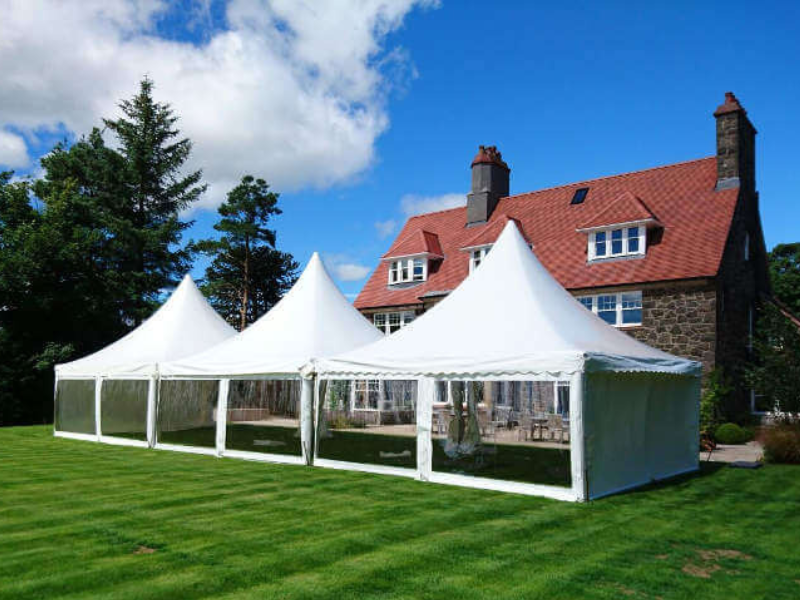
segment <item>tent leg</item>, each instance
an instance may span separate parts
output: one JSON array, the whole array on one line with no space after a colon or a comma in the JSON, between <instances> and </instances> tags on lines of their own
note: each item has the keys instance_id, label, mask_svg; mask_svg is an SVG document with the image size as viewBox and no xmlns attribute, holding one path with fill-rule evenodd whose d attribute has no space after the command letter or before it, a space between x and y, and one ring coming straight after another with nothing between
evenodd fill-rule
<instances>
[{"instance_id":1,"label":"tent leg","mask_svg":"<svg viewBox=\"0 0 800 600\"><path fill-rule=\"evenodd\" d=\"M155 446L156 440L156 397L158 382L157 377L152 377L149 379L147 401L147 427L146 432L148 445L151 449Z\"/></svg>"},{"instance_id":2,"label":"tent leg","mask_svg":"<svg viewBox=\"0 0 800 600\"><path fill-rule=\"evenodd\" d=\"M572 488L577 500L582 502L588 500L588 483L586 475L585 450L583 415L585 393L585 380L583 371L573 373L570 384L570 436Z\"/></svg>"},{"instance_id":3,"label":"tent leg","mask_svg":"<svg viewBox=\"0 0 800 600\"><path fill-rule=\"evenodd\" d=\"M98 441L100 441L102 433L101 412L102 377L95 377L95 431Z\"/></svg>"},{"instance_id":4,"label":"tent leg","mask_svg":"<svg viewBox=\"0 0 800 600\"><path fill-rule=\"evenodd\" d=\"M228 402L230 379L222 379L219 384L217 408L216 429L216 437L215 442L216 454L219 458L223 455L226 445Z\"/></svg>"},{"instance_id":5,"label":"tent leg","mask_svg":"<svg viewBox=\"0 0 800 600\"><path fill-rule=\"evenodd\" d=\"M312 448L313 436L313 418L315 382L316 378L312 377L308 378L304 377L302 379L300 416L301 422L301 449L303 461L307 465L313 465L313 452Z\"/></svg>"},{"instance_id":6,"label":"tent leg","mask_svg":"<svg viewBox=\"0 0 800 600\"><path fill-rule=\"evenodd\" d=\"M429 481L432 468L432 440L431 435L432 409L435 393L435 379L427 377L418 379L418 388L416 414L417 418L416 426L417 432L417 464L418 478L422 481Z\"/></svg>"}]
</instances>

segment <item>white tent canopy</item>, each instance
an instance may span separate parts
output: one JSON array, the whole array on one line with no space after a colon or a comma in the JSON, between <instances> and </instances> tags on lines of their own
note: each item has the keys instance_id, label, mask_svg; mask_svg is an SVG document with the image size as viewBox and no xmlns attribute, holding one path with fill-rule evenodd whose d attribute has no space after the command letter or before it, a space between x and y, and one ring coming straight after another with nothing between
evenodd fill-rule
<instances>
[{"instance_id":1,"label":"white tent canopy","mask_svg":"<svg viewBox=\"0 0 800 600\"><path fill-rule=\"evenodd\" d=\"M238 335L204 352L161 365L161 377L186 377L201 378L242 377L252 375L287 374L298 375L303 365L316 358L326 357L358 347L381 338L381 333L360 314L341 293L327 272L318 254L314 253L302 275L288 293L269 312Z\"/></svg>"},{"instance_id":2,"label":"white tent canopy","mask_svg":"<svg viewBox=\"0 0 800 600\"><path fill-rule=\"evenodd\" d=\"M55 430L57 435L145 446L154 444L156 391L159 366L164 361L181 358L218 344L237 333L208 304L188 274L166 302L146 321L127 335L97 352L76 361L56 366Z\"/></svg>"},{"instance_id":3,"label":"white tent canopy","mask_svg":"<svg viewBox=\"0 0 800 600\"><path fill-rule=\"evenodd\" d=\"M197 288L190 276L186 275L169 299L146 321L124 337L97 352L75 361L55 366L58 379L103 376L109 377L148 376L155 373L159 364L165 361L179 359L216 345L237 333L211 307Z\"/></svg>"},{"instance_id":4,"label":"white tent canopy","mask_svg":"<svg viewBox=\"0 0 800 600\"><path fill-rule=\"evenodd\" d=\"M266 314L238 335L204 352L160 366L161 390L159 397L157 447L186 450L187 446L176 447L178 443L193 443L194 451L234 457L296 463L309 462L313 431L313 382L301 377L301 368L310 361L352 349L380 338L382 334L345 299L327 272L318 254L314 253L301 276L289 292ZM217 436L213 439L206 436L201 446L195 441L212 426L211 412ZM204 401L199 391L204 385L206 389Z\"/></svg>"},{"instance_id":5,"label":"white tent canopy","mask_svg":"<svg viewBox=\"0 0 800 600\"><path fill-rule=\"evenodd\" d=\"M510 221L482 265L442 302L391 337L307 366L322 380L416 380L416 469L405 472L424 480L578 500L597 497L696 469L700 364L659 351L610 326L589 311L555 281ZM534 483L534 454L547 455L547 443L531 443L537 431L560 431L563 442L564 427L569 434L568 483ZM524 389L527 410L498 418L500 400ZM542 413L539 390L550 385L550 408ZM449 398L458 390L458 401L443 405L441 385L447 385ZM389 472L385 468L353 463L348 468ZM332 397L318 394L318 410L328 406ZM467 454L461 453L466 438L473 441ZM570 397L564 403L559 399L565 387ZM508 434L511 429L519 431L519 437Z\"/></svg>"},{"instance_id":6,"label":"white tent canopy","mask_svg":"<svg viewBox=\"0 0 800 600\"><path fill-rule=\"evenodd\" d=\"M573 373L579 371L655 371L669 373L692 374L698 372L699 364L655 349L610 326L583 306L553 278L531 250L511 220L482 265L446 298L427 313L393 335L375 343L317 363L316 370L323 374L414 376L483 376L504 374Z\"/></svg>"}]
</instances>

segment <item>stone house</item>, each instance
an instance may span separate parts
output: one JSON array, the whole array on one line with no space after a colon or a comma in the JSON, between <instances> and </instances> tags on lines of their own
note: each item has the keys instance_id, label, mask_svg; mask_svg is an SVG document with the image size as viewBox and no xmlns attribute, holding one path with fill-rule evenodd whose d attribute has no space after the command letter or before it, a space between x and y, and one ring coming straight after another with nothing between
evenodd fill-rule
<instances>
[{"instance_id":1,"label":"stone house","mask_svg":"<svg viewBox=\"0 0 800 600\"><path fill-rule=\"evenodd\" d=\"M759 409L758 400L742 381L743 369L750 357L756 306L761 295L769 292L766 250L761 225L755 175L755 129L734 93L726 93L724 102L716 110L716 156L534 191L510 195L510 169L495 146L481 146L471 165L471 190L463 207L410 217L354 302L355 306L386 334L401 328L446 296L479 265L508 220L513 218L536 254L552 275L587 307L610 324L660 349L703 362L705 374L720 366L734 381L736 390L728 410L734 413Z\"/></svg>"}]
</instances>

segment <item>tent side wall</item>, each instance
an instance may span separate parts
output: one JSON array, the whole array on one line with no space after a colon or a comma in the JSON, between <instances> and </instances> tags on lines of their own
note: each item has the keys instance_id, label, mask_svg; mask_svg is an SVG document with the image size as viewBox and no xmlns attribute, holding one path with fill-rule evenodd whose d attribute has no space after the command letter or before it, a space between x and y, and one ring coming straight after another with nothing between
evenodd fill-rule
<instances>
[{"instance_id":1,"label":"tent side wall","mask_svg":"<svg viewBox=\"0 0 800 600\"><path fill-rule=\"evenodd\" d=\"M98 388L100 384L99 379L93 377L57 378L55 385L54 420L54 434L58 436L96 440L98 435L97 426L98 417L97 412L97 402Z\"/></svg>"},{"instance_id":2,"label":"tent side wall","mask_svg":"<svg viewBox=\"0 0 800 600\"><path fill-rule=\"evenodd\" d=\"M592 373L587 375L587 392L583 407L584 415L585 455L589 499L596 498L697 469L698 465L698 413L700 389L700 377L645 373Z\"/></svg>"}]
</instances>

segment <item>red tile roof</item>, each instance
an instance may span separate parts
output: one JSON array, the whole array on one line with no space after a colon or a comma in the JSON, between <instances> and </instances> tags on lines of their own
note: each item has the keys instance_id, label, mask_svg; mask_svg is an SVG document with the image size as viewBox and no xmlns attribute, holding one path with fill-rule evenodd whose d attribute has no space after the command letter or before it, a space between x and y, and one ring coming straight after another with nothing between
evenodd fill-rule
<instances>
[{"instance_id":1,"label":"red tile roof","mask_svg":"<svg viewBox=\"0 0 800 600\"><path fill-rule=\"evenodd\" d=\"M657 218L637 196L626 190L620 194L617 198L586 221L579 225L578 229L588 229L626 223L639 222L652 222L657 223Z\"/></svg>"},{"instance_id":2,"label":"red tile roof","mask_svg":"<svg viewBox=\"0 0 800 600\"><path fill-rule=\"evenodd\" d=\"M424 230L415 229L409 232L407 236L400 235L387 253L381 258L391 258L423 254L428 254L432 257L443 257L443 251L437 234Z\"/></svg>"},{"instance_id":3,"label":"red tile roof","mask_svg":"<svg viewBox=\"0 0 800 600\"><path fill-rule=\"evenodd\" d=\"M509 220L513 220L526 241L530 242L525 232L523 224L517 219L503 214L491 219L487 225L478 227L475 235L465 240L461 249L473 248L493 244L502 231ZM473 230L476 229L473 225Z\"/></svg>"},{"instance_id":4,"label":"red tile roof","mask_svg":"<svg viewBox=\"0 0 800 600\"><path fill-rule=\"evenodd\" d=\"M438 235L444 260L433 262L427 281L400 289L388 289L388 264L380 262L354 303L357 308L365 308L420 303L419 298L427 293L453 290L469 273L469 254L460 250L478 239L492 239L498 222L511 217L518 221L541 261L565 288L576 289L715 276L718 271L738 196L737 187L716 191L716 157L711 157L682 163L561 186L502 198L488 223L466 227L466 207L414 216L408 220L389 253L421 231ZM645 258L616 260L587 264L587 234L577 231L578 227L611 210L625 193L635 196L651 215L657 215L662 226L651 233ZM590 187L584 203L570 205L574 191L582 187Z\"/></svg>"}]
</instances>

